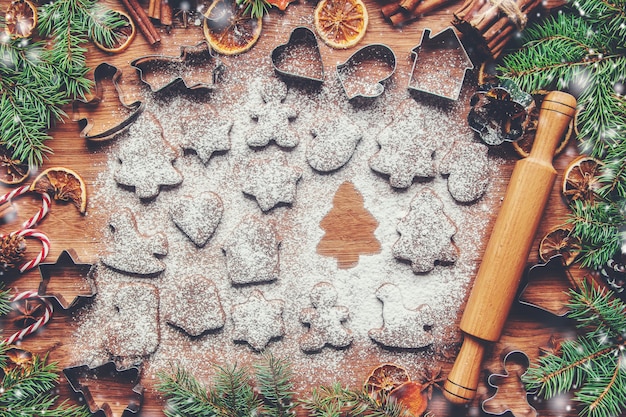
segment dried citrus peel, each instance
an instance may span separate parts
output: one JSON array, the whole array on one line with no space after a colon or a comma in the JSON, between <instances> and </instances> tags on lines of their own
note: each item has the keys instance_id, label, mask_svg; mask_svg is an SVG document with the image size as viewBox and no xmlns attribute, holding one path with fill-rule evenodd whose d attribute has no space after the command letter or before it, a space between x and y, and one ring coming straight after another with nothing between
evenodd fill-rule
<instances>
[{"instance_id":1,"label":"dried citrus peel","mask_svg":"<svg viewBox=\"0 0 626 417\"><path fill-rule=\"evenodd\" d=\"M29 190L41 193L48 193L54 200L61 201L72 202L78 209L81 214L85 214L87 201L86 188L84 181L76 172L68 168L62 167L53 167L47 169L37 176L31 185Z\"/></svg>"}]
</instances>

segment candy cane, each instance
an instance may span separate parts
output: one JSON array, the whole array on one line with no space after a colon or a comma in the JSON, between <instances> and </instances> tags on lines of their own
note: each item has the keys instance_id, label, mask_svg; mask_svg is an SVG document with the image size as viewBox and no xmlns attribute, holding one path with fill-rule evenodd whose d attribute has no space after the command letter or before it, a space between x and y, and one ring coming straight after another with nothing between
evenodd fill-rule
<instances>
[{"instance_id":1,"label":"candy cane","mask_svg":"<svg viewBox=\"0 0 626 417\"><path fill-rule=\"evenodd\" d=\"M49 212L51 205L51 201L50 197L46 192L41 194L42 200L42 206L39 210L35 215L24 222L21 227L24 229L30 229L37 225L47 214ZM6 194L0 198L0 204L4 203L12 199L17 196L20 196L30 191L30 186L26 185L17 188Z\"/></svg>"},{"instance_id":2,"label":"candy cane","mask_svg":"<svg viewBox=\"0 0 626 417\"><path fill-rule=\"evenodd\" d=\"M53 313L53 306L47 299L40 297L36 291L24 291L26 292L19 293L12 297L11 302L18 301L24 299L35 298L42 301L45 306L45 310L43 316L38 319L34 323L23 329L14 333L14 334L4 340L3 342L8 345L20 340L26 336L35 332L41 327L45 325L51 318Z\"/></svg>"},{"instance_id":3,"label":"candy cane","mask_svg":"<svg viewBox=\"0 0 626 417\"><path fill-rule=\"evenodd\" d=\"M38 255L33 260L26 262L19 266L19 271L22 273L33 268L46 258L49 252L50 248L50 241L48 237L40 231L33 229L25 229L16 232L12 232L10 236L32 237L38 239L42 245L42 249ZM0 235L0 238L5 236L4 235Z\"/></svg>"}]
</instances>

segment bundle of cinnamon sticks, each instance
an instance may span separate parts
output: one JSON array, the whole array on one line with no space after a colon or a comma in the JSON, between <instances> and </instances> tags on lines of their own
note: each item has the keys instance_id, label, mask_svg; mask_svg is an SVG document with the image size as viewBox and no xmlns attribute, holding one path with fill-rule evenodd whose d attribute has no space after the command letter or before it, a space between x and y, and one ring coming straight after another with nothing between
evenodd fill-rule
<instances>
[{"instance_id":1,"label":"bundle of cinnamon sticks","mask_svg":"<svg viewBox=\"0 0 626 417\"><path fill-rule=\"evenodd\" d=\"M381 11L384 17L388 20L395 26L400 26L418 18L428 13L438 9L454 1L455 0L395 0L381 7Z\"/></svg>"},{"instance_id":2,"label":"bundle of cinnamon sticks","mask_svg":"<svg viewBox=\"0 0 626 417\"><path fill-rule=\"evenodd\" d=\"M172 8L168 0L150 0L149 4L148 13L149 17L158 21L162 24L166 26L171 26L173 19L173 13Z\"/></svg>"}]
</instances>

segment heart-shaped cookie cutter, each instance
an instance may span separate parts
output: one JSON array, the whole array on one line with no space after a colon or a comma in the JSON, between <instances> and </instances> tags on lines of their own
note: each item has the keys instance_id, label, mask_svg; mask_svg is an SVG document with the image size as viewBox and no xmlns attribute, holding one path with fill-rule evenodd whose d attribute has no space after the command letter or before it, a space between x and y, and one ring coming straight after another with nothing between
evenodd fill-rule
<instances>
[{"instance_id":1,"label":"heart-shaped cookie cutter","mask_svg":"<svg viewBox=\"0 0 626 417\"><path fill-rule=\"evenodd\" d=\"M382 44L369 44L358 50L343 63L337 64L336 68L337 76L349 100L360 98L369 99L375 98L379 96L384 92L385 88L384 84L392 77L396 69L396 56L392 49L386 45ZM369 80L369 75L364 73L368 71L364 64L372 62L379 67L381 63L384 68L378 68L382 75L373 81Z\"/></svg>"},{"instance_id":2,"label":"heart-shaped cookie cutter","mask_svg":"<svg viewBox=\"0 0 626 417\"><path fill-rule=\"evenodd\" d=\"M280 45L273 49L271 56L272 64L275 72L289 80L309 82L316 84L321 84L324 80L324 73L322 60L316 35L312 30L306 27L297 27L292 31L287 43ZM298 50L302 50L304 56L299 56ZM306 72L311 69L311 74Z\"/></svg>"}]
</instances>

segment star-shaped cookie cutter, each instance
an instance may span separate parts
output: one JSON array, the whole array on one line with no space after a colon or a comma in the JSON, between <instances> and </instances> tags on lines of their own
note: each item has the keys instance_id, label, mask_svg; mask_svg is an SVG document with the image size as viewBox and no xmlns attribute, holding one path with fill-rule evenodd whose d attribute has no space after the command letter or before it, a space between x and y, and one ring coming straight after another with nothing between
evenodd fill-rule
<instances>
[{"instance_id":1,"label":"star-shaped cookie cutter","mask_svg":"<svg viewBox=\"0 0 626 417\"><path fill-rule=\"evenodd\" d=\"M93 279L93 273L96 265L85 263L79 263L77 255L73 249L68 249L61 252L55 263L43 263L39 264L39 269L41 280L38 291L39 296L43 298L54 298L64 310L68 310L78 305L80 301L94 297L97 291ZM63 290L55 290L51 288L50 281L66 281L68 280L74 282L79 281L78 285L71 285L72 288L78 287L78 290L67 291Z\"/></svg>"},{"instance_id":2,"label":"star-shaped cookie cutter","mask_svg":"<svg viewBox=\"0 0 626 417\"><path fill-rule=\"evenodd\" d=\"M143 386L139 383L140 377L140 371L138 367L132 367L125 369L118 369L114 362L107 362L102 365L92 368L87 365L82 365L63 369L63 372L74 392L83 396L86 403L92 413L97 413L102 414L107 417L126 417L137 414L141 407L143 400ZM120 416L116 416L110 404L119 405L112 401L105 401L99 404L96 391L89 387L91 381L95 381L94 384L99 385L103 385L106 390L111 393L119 391L106 386L114 383L132 385L132 397L129 401L128 405L124 408ZM120 399L114 399L116 402Z\"/></svg>"}]
</instances>

